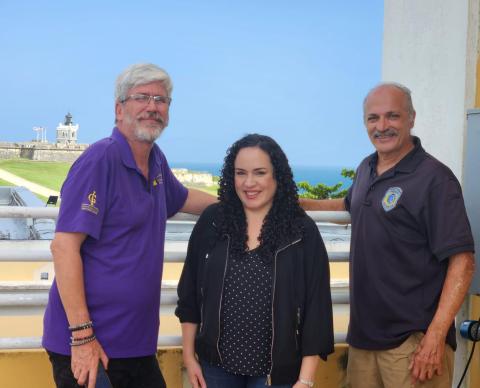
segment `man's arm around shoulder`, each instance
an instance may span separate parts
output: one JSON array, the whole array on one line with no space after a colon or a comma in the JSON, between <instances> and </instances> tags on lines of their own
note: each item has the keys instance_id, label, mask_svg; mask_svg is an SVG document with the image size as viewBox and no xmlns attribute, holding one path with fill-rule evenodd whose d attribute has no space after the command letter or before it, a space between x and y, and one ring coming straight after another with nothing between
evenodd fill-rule
<instances>
[{"instance_id":1,"label":"man's arm around shoulder","mask_svg":"<svg viewBox=\"0 0 480 388\"><path fill-rule=\"evenodd\" d=\"M346 211L344 198L334 199L328 199L318 200L314 199L300 198L299 201L302 208L307 211Z\"/></svg>"},{"instance_id":2,"label":"man's arm around shoulder","mask_svg":"<svg viewBox=\"0 0 480 388\"><path fill-rule=\"evenodd\" d=\"M186 200L183 206L179 211L192 214L196 214L198 215L202 213L205 208L214 203L218 202L217 198L209 194L199 190L188 188L188 195Z\"/></svg>"}]
</instances>

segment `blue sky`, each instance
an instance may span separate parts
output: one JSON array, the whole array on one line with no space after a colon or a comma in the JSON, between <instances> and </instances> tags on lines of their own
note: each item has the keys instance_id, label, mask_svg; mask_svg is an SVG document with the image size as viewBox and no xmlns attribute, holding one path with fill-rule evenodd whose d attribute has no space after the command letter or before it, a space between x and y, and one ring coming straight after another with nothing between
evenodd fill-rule
<instances>
[{"instance_id":1,"label":"blue sky","mask_svg":"<svg viewBox=\"0 0 480 388\"><path fill-rule=\"evenodd\" d=\"M170 124L158 142L171 162L221 162L229 145L246 133L257 132L273 136L284 149L293 165L355 167L372 149L363 127L361 105L364 94L381 79L381 56L383 24L383 1L325 0L299 1L268 0L218 1L210 0L144 1L128 2L87 0L79 2L42 1L0 2L0 45L2 52L0 67L3 91L0 95L0 141L26 141L34 138L33 126L46 126L48 140L54 140L55 128L67 112L72 112L75 122L80 123L79 142L91 143L110 134L114 119L113 87L116 76L131 63L151 62L165 68L171 75L174 85Z\"/></svg>"}]
</instances>

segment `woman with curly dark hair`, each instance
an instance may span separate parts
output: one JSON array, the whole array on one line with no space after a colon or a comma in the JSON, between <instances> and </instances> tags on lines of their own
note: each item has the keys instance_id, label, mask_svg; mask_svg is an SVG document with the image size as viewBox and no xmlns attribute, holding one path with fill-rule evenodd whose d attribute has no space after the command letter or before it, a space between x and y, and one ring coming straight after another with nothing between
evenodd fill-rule
<instances>
[{"instance_id":1,"label":"woman with curly dark hair","mask_svg":"<svg viewBox=\"0 0 480 388\"><path fill-rule=\"evenodd\" d=\"M278 387L312 387L319 357L325 360L328 354L333 353L333 331L328 260L325 248L316 225L299 206L297 190L287 158L277 143L268 136L250 134L235 142L227 152L220 180L219 203L207 208L196 224L190 239L186 260L178 288L179 301L176 313L182 324L184 361L192 387L262 387L269 384Z\"/></svg>"}]
</instances>

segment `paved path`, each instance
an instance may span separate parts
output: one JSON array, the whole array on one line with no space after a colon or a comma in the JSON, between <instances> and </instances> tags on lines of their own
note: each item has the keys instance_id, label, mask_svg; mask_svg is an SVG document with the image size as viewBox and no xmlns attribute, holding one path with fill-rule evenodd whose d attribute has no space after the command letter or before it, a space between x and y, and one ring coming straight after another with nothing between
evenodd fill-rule
<instances>
[{"instance_id":1,"label":"paved path","mask_svg":"<svg viewBox=\"0 0 480 388\"><path fill-rule=\"evenodd\" d=\"M49 197L51 195L58 196L61 194L58 192L53 190L37 184L12 174L7 171L0 169L0 178L17 186L21 186L25 187L34 193L41 195L45 197Z\"/></svg>"}]
</instances>

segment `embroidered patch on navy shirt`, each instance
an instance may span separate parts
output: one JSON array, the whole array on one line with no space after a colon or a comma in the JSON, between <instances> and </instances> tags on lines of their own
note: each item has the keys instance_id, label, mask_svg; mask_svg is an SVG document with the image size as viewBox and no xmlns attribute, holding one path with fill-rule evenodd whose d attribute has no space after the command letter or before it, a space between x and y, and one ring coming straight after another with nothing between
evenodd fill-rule
<instances>
[{"instance_id":1,"label":"embroidered patch on navy shirt","mask_svg":"<svg viewBox=\"0 0 480 388\"><path fill-rule=\"evenodd\" d=\"M89 203L85 203L81 205L81 209L87 211L88 211L96 215L98 214L99 210L96 206L95 208L96 200L96 191L94 191L87 196Z\"/></svg>"},{"instance_id":2,"label":"embroidered patch on navy shirt","mask_svg":"<svg viewBox=\"0 0 480 388\"><path fill-rule=\"evenodd\" d=\"M401 196L403 191L401 188L397 187L390 187L386 192L382 200L382 206L386 212L387 212L395 208L399 199Z\"/></svg>"}]
</instances>

